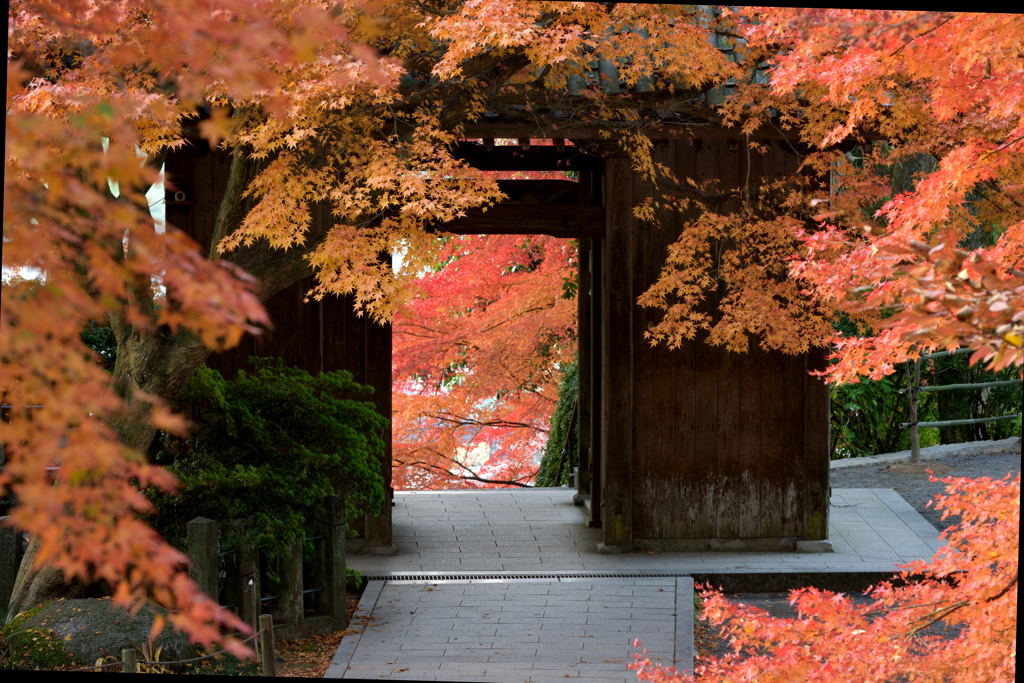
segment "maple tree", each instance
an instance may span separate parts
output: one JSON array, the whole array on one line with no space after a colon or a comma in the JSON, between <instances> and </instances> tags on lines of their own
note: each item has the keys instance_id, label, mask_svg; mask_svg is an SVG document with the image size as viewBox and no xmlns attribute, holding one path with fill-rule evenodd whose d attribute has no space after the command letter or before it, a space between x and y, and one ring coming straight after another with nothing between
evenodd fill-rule
<instances>
[{"instance_id":1,"label":"maple tree","mask_svg":"<svg viewBox=\"0 0 1024 683\"><path fill-rule=\"evenodd\" d=\"M485 485L527 485L538 470L533 458L546 441L550 417L557 399L558 372L575 354L575 298L571 289L574 283L575 249L571 242L542 235L450 236L441 254L444 266L420 278L412 301L397 311L393 323L393 373L395 388L393 400L393 485L397 488L458 488Z\"/></svg>"},{"instance_id":2,"label":"maple tree","mask_svg":"<svg viewBox=\"0 0 1024 683\"><path fill-rule=\"evenodd\" d=\"M752 11L757 20L747 32L752 45L771 45L780 52L773 62L770 90L775 99L810 100L799 132L804 140L820 147L846 140L857 142L856 155L833 156L828 162L841 179L825 210L813 216L824 228L797 231L805 250L792 266L792 274L808 285L816 298L844 312L875 334L859 337L834 337L837 363L829 369L830 380L847 381L864 374L877 378L923 350L966 346L976 350L970 362L986 361L993 370L1024 363L1021 307L1024 285L1021 267L1024 207L1019 198L1024 158L1024 95L1021 82L1019 49L1024 23L1019 16L940 12L878 12L827 10L799 13L784 8ZM878 170L904 161L918 172L892 197ZM865 215L864 206L885 199L875 212ZM937 164L920 164L921 157L937 159Z\"/></svg>"},{"instance_id":3,"label":"maple tree","mask_svg":"<svg viewBox=\"0 0 1024 683\"><path fill-rule=\"evenodd\" d=\"M832 377L883 372L920 345L972 345L997 366L1019 362L1019 215L1020 81L1012 76L1021 23L1011 18L927 13L801 15L770 10L743 43L740 16L698 7L496 0L325 3L314 0L115 0L18 0L9 9L3 266L36 268L44 278L14 278L2 288L0 390L14 409L0 426L8 457L0 482L19 497L11 521L34 537L26 567L48 565L70 577L108 579L123 605L147 595L172 608L173 623L207 645L241 623L200 596L181 569L182 558L135 518L146 506L137 486L174 484L143 456L157 428L180 432L186 425L165 408L207 355L268 324L260 302L311 273L318 275L312 297L352 293L357 310L383 321L412 299L417 274L441 261L444 248L429 229L501 198L496 181L452 156L460 125L489 113L535 121L562 114L597 127L632 155L635 170L656 185L650 201L636 209L641 217L717 206L716 188L674 176L653 161L644 127L656 127L668 111L674 119L791 127L810 145L834 145L872 125L897 147L885 160L927 151L942 157L937 171L887 204L879 218L851 221L856 192L881 196L870 166L883 156L882 147L861 145L864 162L853 163L831 148L807 155L806 173L842 172L845 191L829 198L833 227L817 231L816 180L796 176L741 198L747 211L734 219L713 210L684 228L663 276L643 301L667 311L652 337L677 344L701 328L712 328L711 341L743 349L751 334L767 347L796 352L828 337L834 306L879 327L880 311L902 298L909 302L878 335L837 342L843 355ZM141 193L155 181L162 155L187 143L184 126L197 119L199 135L232 155L208 253L173 228L156 231ZM960 254L955 241L930 234L935 226L963 231L971 223L960 204L981 183L978 218L1003 230L996 245ZM118 347L112 380L90 356L78 336L87 321L109 319ZM28 606L54 593L64 581L55 571L22 571L13 606ZM774 85L768 90L749 65L781 53ZM697 267L715 243L733 243L720 270ZM721 112L711 112L702 92L736 82ZM725 283L717 318L700 319L700 301ZM330 204L331 224L312 225L310 206ZM882 60L843 50L867 37ZM408 267L394 273L380 254L406 252ZM817 293L805 297L786 260L801 253L793 273ZM615 65L618 88L603 78L598 63ZM952 68L942 73L935 50L952 56ZM44 474L50 463L61 466L56 486ZM43 405L26 418L24 405Z\"/></svg>"},{"instance_id":4,"label":"maple tree","mask_svg":"<svg viewBox=\"0 0 1024 683\"><path fill-rule=\"evenodd\" d=\"M1015 671L1020 501L1020 475L999 479L946 477L947 491L933 502L946 516L960 516L958 522L941 533L945 543L931 560L908 563L895 582L883 582L868 590L869 603L856 603L843 594L808 588L791 591L789 600L798 614L793 618L773 617L761 609L730 600L713 588L702 588L702 618L720 628L732 647L729 654L697 663L694 674L701 680L830 681L836 680L979 681L1013 681ZM669 669L639 655L632 666L639 679L670 683L694 680L694 676ZM947 627L944 635L925 630L940 622Z\"/></svg>"},{"instance_id":5,"label":"maple tree","mask_svg":"<svg viewBox=\"0 0 1024 683\"><path fill-rule=\"evenodd\" d=\"M18 576L11 607L14 612L58 591L65 577L109 582L119 605L134 606L145 595L172 609L169 620L204 645L219 642L238 655L250 650L226 633L250 628L200 593L184 572L184 558L135 516L150 508L139 489L149 485L172 490L173 479L142 456L156 428L181 433L185 423L165 406L210 349L224 348L268 321L259 301L258 267L204 259L189 239L176 230L156 231L142 192L158 178L153 164L167 148L182 144L181 123L202 102L259 100L270 113L290 107L295 93L280 87L303 71L316 76L324 89L339 94L353 88L389 90L395 77L348 25L315 3L253 3L12 2L9 9L3 265L8 269L33 268L41 277L4 277L0 390L10 408L2 425L6 457L0 483L18 497L10 522L31 534L32 544ZM79 335L87 320L110 320L119 347L112 380L82 344ZM193 36L170 50L165 49L167 36ZM203 132L217 139L216 115ZM52 486L46 466L60 468Z\"/></svg>"}]
</instances>

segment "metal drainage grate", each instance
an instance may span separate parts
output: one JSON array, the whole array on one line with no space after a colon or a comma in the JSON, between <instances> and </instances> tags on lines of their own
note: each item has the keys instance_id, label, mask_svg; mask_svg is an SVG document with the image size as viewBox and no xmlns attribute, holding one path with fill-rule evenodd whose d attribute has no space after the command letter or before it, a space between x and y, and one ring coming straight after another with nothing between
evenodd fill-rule
<instances>
[{"instance_id":1,"label":"metal drainage grate","mask_svg":"<svg viewBox=\"0 0 1024 683\"><path fill-rule=\"evenodd\" d=\"M367 581L410 581L414 582L433 581L499 580L545 580L627 578L673 578L686 577L690 575L668 572L634 572L630 573L593 571L591 572L557 572L537 573L515 572L478 572L474 573L442 572L408 573L403 572L389 573L364 573L363 575Z\"/></svg>"}]
</instances>

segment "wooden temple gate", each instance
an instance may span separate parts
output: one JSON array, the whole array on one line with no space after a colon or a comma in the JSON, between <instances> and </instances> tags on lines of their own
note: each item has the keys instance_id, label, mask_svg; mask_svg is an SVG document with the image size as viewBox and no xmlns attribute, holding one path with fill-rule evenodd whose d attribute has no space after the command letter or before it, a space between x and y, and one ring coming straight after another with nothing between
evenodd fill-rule
<instances>
[{"instance_id":1,"label":"wooden temple gate","mask_svg":"<svg viewBox=\"0 0 1024 683\"><path fill-rule=\"evenodd\" d=\"M635 304L637 297L655 281L676 231L639 224L631 210L647 189L624 156L589 157L574 146L505 147L464 141L458 153L477 169L507 171L574 170L580 180L501 180L508 201L438 228L455 233L547 234L579 240L580 451L577 502L587 506L591 526L601 527L603 550L754 550L820 548L806 541L826 540L829 503L827 385L807 373L824 365L823 352L794 357L753 348L749 354L736 354L695 339L678 350L650 346L642 335L658 315ZM373 386L378 409L391 416L391 329L354 315L350 300L335 297L303 304L311 278L279 292L266 304L276 329L208 362L229 373L244 365L249 354L276 355L309 371L347 369L359 382ZM724 130L701 126L656 140L655 157L683 177L720 180L724 189L771 178L796 168L797 157L783 140L758 140L769 148L767 154L748 154L743 138ZM186 191L185 199L168 194L167 221L186 230L206 249L227 172L227 159L200 143L167 159L167 168ZM368 519L363 535L371 553L392 550L390 505L380 517ZM538 137L537 130L515 125L479 124L466 133L478 139ZM547 135L579 140L596 137L595 131L577 128ZM391 482L390 445L382 473ZM314 221L329 221L327 210L318 210Z\"/></svg>"}]
</instances>

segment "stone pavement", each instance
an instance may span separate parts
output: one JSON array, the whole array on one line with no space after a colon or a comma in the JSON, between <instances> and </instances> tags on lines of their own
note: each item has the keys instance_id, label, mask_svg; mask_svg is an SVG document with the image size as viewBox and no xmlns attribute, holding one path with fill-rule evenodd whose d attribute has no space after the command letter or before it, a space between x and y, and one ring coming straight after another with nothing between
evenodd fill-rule
<instances>
[{"instance_id":1,"label":"stone pavement","mask_svg":"<svg viewBox=\"0 0 1024 683\"><path fill-rule=\"evenodd\" d=\"M583 509L572 504L573 490L565 488L540 489L425 492L396 492L393 516L394 555L350 556L348 565L366 575L403 575L442 572L458 579L457 573L524 572L533 574L575 572L665 572L682 576L738 572L820 572L832 570L846 572L892 572L895 563L930 557L938 547L938 532L892 489L833 489L828 533L835 552L827 553L758 552L676 552L603 554L596 551L600 530L587 528Z\"/></svg>"},{"instance_id":2,"label":"stone pavement","mask_svg":"<svg viewBox=\"0 0 1024 683\"><path fill-rule=\"evenodd\" d=\"M636 675L627 669L638 649L632 643L638 638L652 661L692 671L693 653L692 579L676 578L499 580L460 580L435 582L369 581L353 625L367 621L362 633L345 638L324 678L374 678L419 680L544 683L574 679L601 681L636 681Z\"/></svg>"},{"instance_id":3,"label":"stone pavement","mask_svg":"<svg viewBox=\"0 0 1024 683\"><path fill-rule=\"evenodd\" d=\"M741 552L600 554L596 550L600 532L586 527L583 509L572 505L572 489L548 489L423 492L396 492L393 513L394 555L350 556L348 564L370 578L356 614L369 622L362 633L344 638L325 677L481 681L551 681L569 678L635 681L635 676L625 668L631 661L631 639L638 636L654 657L683 669L692 668L692 582L688 577L728 584L729 577L790 581L792 587L834 576L838 582L859 576L879 577L893 573L899 563L930 558L939 545L938 532L892 489L833 489L828 533L834 553ZM775 585L759 590L784 590Z\"/></svg>"}]
</instances>

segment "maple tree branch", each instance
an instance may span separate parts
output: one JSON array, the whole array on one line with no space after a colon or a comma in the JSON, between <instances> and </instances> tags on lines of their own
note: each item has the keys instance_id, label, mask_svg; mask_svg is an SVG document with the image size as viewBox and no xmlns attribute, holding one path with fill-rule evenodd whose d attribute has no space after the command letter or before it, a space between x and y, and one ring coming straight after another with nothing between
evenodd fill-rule
<instances>
[{"instance_id":1,"label":"maple tree branch","mask_svg":"<svg viewBox=\"0 0 1024 683\"><path fill-rule=\"evenodd\" d=\"M889 607L875 609L865 613L865 616L870 617L879 616L886 613L896 611L919 608L926 607L931 607L943 604L942 602L931 602L929 603L922 603L910 605L896 605Z\"/></svg>"},{"instance_id":2,"label":"maple tree branch","mask_svg":"<svg viewBox=\"0 0 1024 683\"><path fill-rule=\"evenodd\" d=\"M442 0L435 4L428 3L421 0L406 0L410 5L418 9L426 15L432 15L438 17L446 17L458 14L458 10L438 7L439 4L451 4Z\"/></svg>"},{"instance_id":3,"label":"maple tree branch","mask_svg":"<svg viewBox=\"0 0 1024 683\"><path fill-rule=\"evenodd\" d=\"M231 161L225 188L220 203L214 225L207 256L210 260L225 257L217 249L223 239L232 233L240 226L244 218L243 196L248 184L248 176L246 160L244 151L236 148L231 150ZM237 109L232 116L237 119L241 116L242 109Z\"/></svg>"},{"instance_id":4,"label":"maple tree branch","mask_svg":"<svg viewBox=\"0 0 1024 683\"><path fill-rule=\"evenodd\" d=\"M457 465L467 471L470 475L452 473L452 472L437 464L419 460L410 463L395 459L397 464L407 467L417 467L436 470L457 478L463 480L520 487L525 488L532 488L532 485L515 480L507 480L491 479L481 476L465 465L441 453L435 449L427 448L427 450ZM525 479L530 475L524 475Z\"/></svg>"},{"instance_id":5,"label":"maple tree branch","mask_svg":"<svg viewBox=\"0 0 1024 683\"><path fill-rule=\"evenodd\" d=\"M746 133L745 138L745 168L744 191L744 208L749 210L751 194L750 182L751 168L751 158L750 135Z\"/></svg>"},{"instance_id":6,"label":"maple tree branch","mask_svg":"<svg viewBox=\"0 0 1024 683\"><path fill-rule=\"evenodd\" d=\"M514 316L498 322L493 325L482 330L480 334L485 333L495 329L529 313L542 311L548 309L553 308L555 304L545 304L547 305L533 307L517 312Z\"/></svg>"},{"instance_id":7,"label":"maple tree branch","mask_svg":"<svg viewBox=\"0 0 1024 683\"><path fill-rule=\"evenodd\" d=\"M531 487L529 484L525 484L516 480L490 480L481 476L469 467L454 459L450 460L456 465L469 472L469 475L456 475L463 479L470 480L480 481L484 483L500 483L522 487L524 488ZM530 475L524 475L525 479Z\"/></svg>"},{"instance_id":8,"label":"maple tree branch","mask_svg":"<svg viewBox=\"0 0 1024 683\"><path fill-rule=\"evenodd\" d=\"M1008 200L1015 208L1024 208L1024 204L1021 203L1013 197L1007 192L1000 188L995 180L990 179L982 182L983 185L1000 194L1000 196ZM986 194L983 198L990 202L1002 211L1006 211L1006 208L999 203L996 199Z\"/></svg>"},{"instance_id":9,"label":"maple tree branch","mask_svg":"<svg viewBox=\"0 0 1024 683\"><path fill-rule=\"evenodd\" d=\"M237 247L223 255L217 251L218 243L241 226L247 208L244 199L244 194L258 167L258 163L248 160L243 149L232 149L231 162L225 189L219 206L209 247L208 257L212 260L221 259L233 263L259 279L259 295L261 300L265 301L284 288L314 273L305 257L326 237L330 225L314 222L302 245L286 249L270 249L261 244ZM234 111L233 117L243 117L244 108Z\"/></svg>"},{"instance_id":10,"label":"maple tree branch","mask_svg":"<svg viewBox=\"0 0 1024 683\"><path fill-rule=\"evenodd\" d=\"M925 36L941 27L953 19L955 15L949 15L930 28L909 39L902 45L888 56L894 57L916 40Z\"/></svg>"},{"instance_id":11,"label":"maple tree branch","mask_svg":"<svg viewBox=\"0 0 1024 683\"><path fill-rule=\"evenodd\" d=\"M1013 586L1017 584L1018 578L1018 574L1014 574L1012 580L1002 589L996 594L987 598L986 598L985 602L991 602L996 600L1000 598L1008 592Z\"/></svg>"},{"instance_id":12,"label":"maple tree branch","mask_svg":"<svg viewBox=\"0 0 1024 683\"><path fill-rule=\"evenodd\" d=\"M434 334L419 333L406 330L398 330L393 328L393 335L404 335L411 336L423 339L436 339L438 333L433 330L428 330Z\"/></svg>"},{"instance_id":13,"label":"maple tree branch","mask_svg":"<svg viewBox=\"0 0 1024 683\"><path fill-rule=\"evenodd\" d=\"M798 157L801 167L804 160L804 155L801 154L771 117L767 117L766 119L771 126L776 130L789 148Z\"/></svg>"},{"instance_id":14,"label":"maple tree branch","mask_svg":"<svg viewBox=\"0 0 1024 683\"><path fill-rule=\"evenodd\" d=\"M470 474L472 475L455 475L464 480L478 481L482 483L499 484L509 486L515 486L525 488L533 488L530 484L523 483L515 480L499 480L486 478Z\"/></svg>"},{"instance_id":15,"label":"maple tree branch","mask_svg":"<svg viewBox=\"0 0 1024 683\"><path fill-rule=\"evenodd\" d=\"M416 327L421 328L436 335L444 334L443 332L420 323L410 321L408 322L403 322L401 326L395 325L393 333L399 334L403 333L408 334L416 334L414 333L408 332L403 328L410 327ZM415 335L418 336L428 336L426 335Z\"/></svg>"},{"instance_id":16,"label":"maple tree branch","mask_svg":"<svg viewBox=\"0 0 1024 683\"><path fill-rule=\"evenodd\" d=\"M698 189L678 182L662 187L663 192L670 195L690 195L708 202L721 202L740 195L740 190L730 190L723 193L713 194L704 192Z\"/></svg>"},{"instance_id":17,"label":"maple tree branch","mask_svg":"<svg viewBox=\"0 0 1024 683\"><path fill-rule=\"evenodd\" d=\"M549 431L537 426L521 422L502 420L483 421L468 417L454 415L450 418L440 414L431 414L426 416L449 423L463 426L498 427L520 428L531 429L539 432L546 433Z\"/></svg>"},{"instance_id":18,"label":"maple tree branch","mask_svg":"<svg viewBox=\"0 0 1024 683\"><path fill-rule=\"evenodd\" d=\"M990 156L994 155L1015 144L1023 140L1024 140L1024 135L1023 135L1006 142L995 149L991 151L984 154L981 158L986 158Z\"/></svg>"},{"instance_id":19,"label":"maple tree branch","mask_svg":"<svg viewBox=\"0 0 1024 683\"><path fill-rule=\"evenodd\" d=\"M925 621L912 629L903 636L909 638L928 627L947 617L954 612L970 603L968 600L962 600L942 609L936 610L929 614L921 618Z\"/></svg>"},{"instance_id":20,"label":"maple tree branch","mask_svg":"<svg viewBox=\"0 0 1024 683\"><path fill-rule=\"evenodd\" d=\"M907 638L944 619L959 609L970 604L969 600L962 600L940 609L936 610L929 614L921 618L923 622L905 634ZM998 593L985 599L984 602L992 602L1004 596L1011 588L1017 584L1018 578L1018 574L1014 574L1013 578Z\"/></svg>"}]
</instances>

